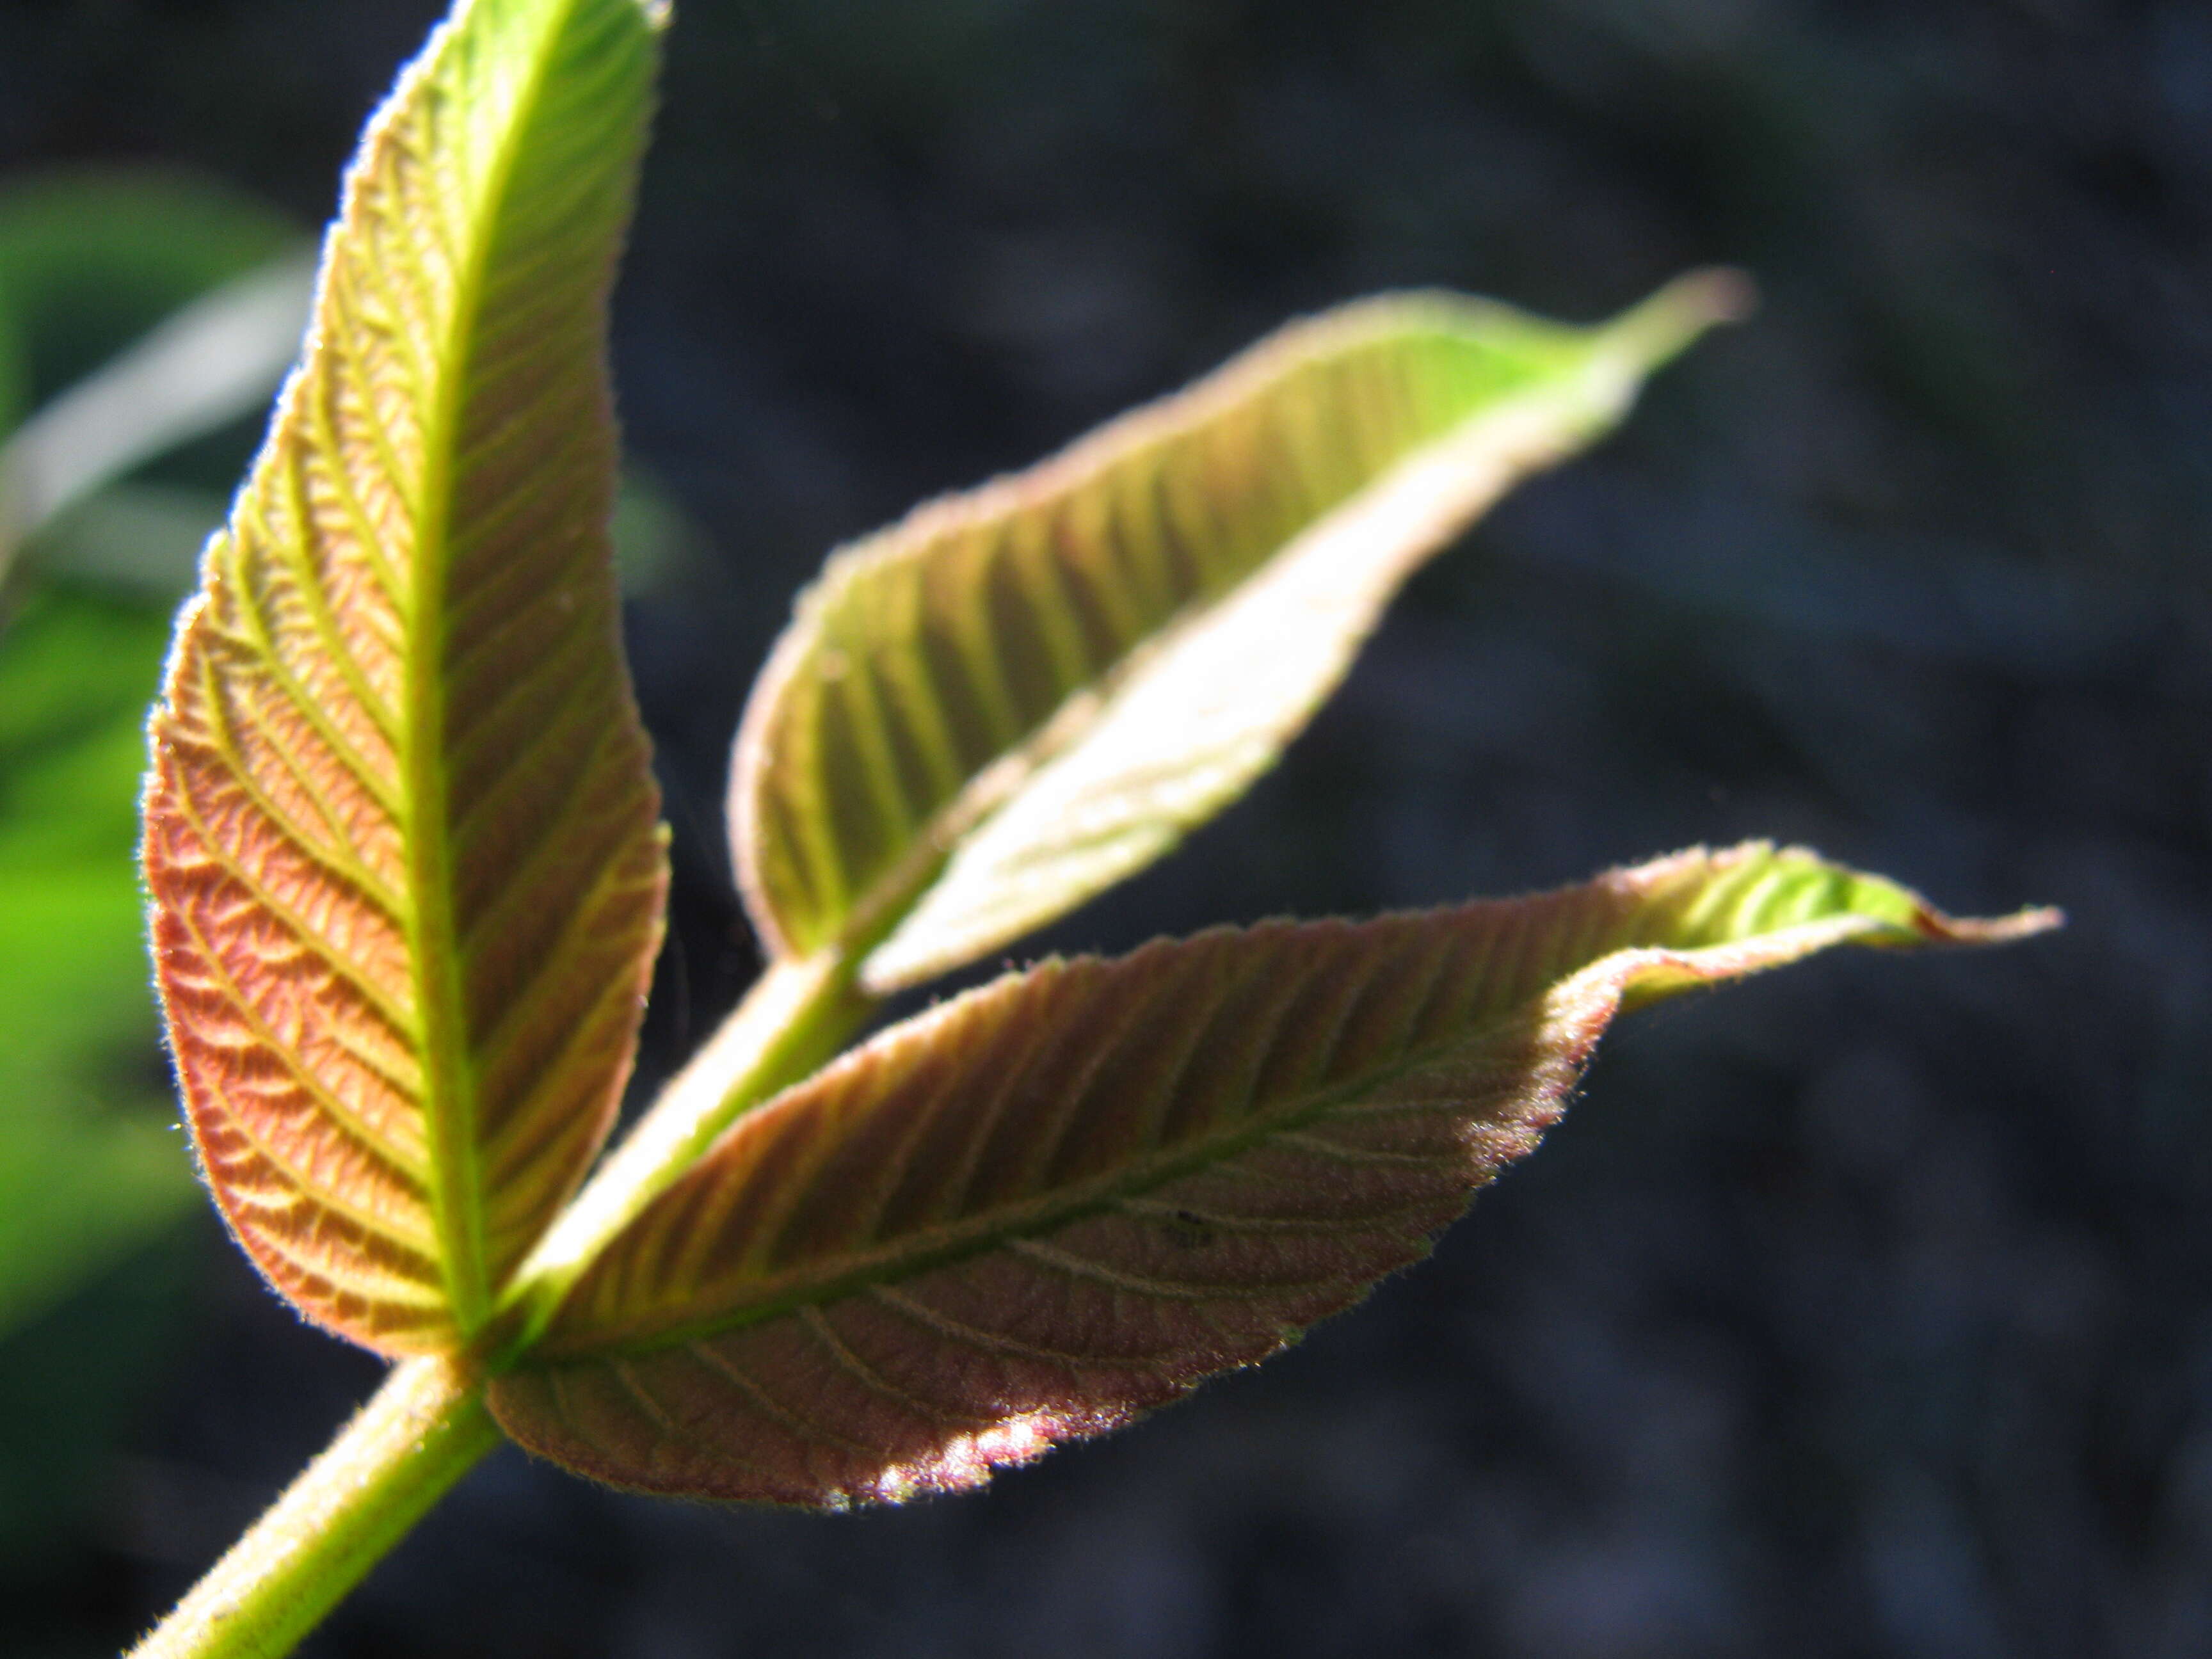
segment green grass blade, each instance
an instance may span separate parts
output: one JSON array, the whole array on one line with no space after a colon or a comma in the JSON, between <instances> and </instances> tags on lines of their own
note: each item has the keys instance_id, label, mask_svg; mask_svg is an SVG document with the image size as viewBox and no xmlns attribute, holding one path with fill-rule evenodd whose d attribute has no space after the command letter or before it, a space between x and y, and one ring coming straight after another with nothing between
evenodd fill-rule
<instances>
[{"instance_id":1,"label":"green grass blade","mask_svg":"<svg viewBox=\"0 0 2212 1659\"><path fill-rule=\"evenodd\" d=\"M124 343L142 335L202 295L280 256L299 240L297 228L258 202L210 179L157 167L72 166L14 175L0 191L0 432L11 431L29 409L91 374Z\"/></svg>"},{"instance_id":2,"label":"green grass blade","mask_svg":"<svg viewBox=\"0 0 2212 1659\"><path fill-rule=\"evenodd\" d=\"M0 447L0 580L4 580L17 545L52 518L146 460L251 413L266 402L295 359L309 301L313 263L305 254L287 254L192 301L116 358L50 403Z\"/></svg>"}]
</instances>

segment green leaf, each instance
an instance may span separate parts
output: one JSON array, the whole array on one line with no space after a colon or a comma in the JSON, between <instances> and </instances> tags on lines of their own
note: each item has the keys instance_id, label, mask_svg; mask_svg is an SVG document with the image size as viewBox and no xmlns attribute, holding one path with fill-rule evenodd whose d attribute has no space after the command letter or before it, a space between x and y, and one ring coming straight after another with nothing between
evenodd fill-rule
<instances>
[{"instance_id":1,"label":"green leaf","mask_svg":"<svg viewBox=\"0 0 2212 1659\"><path fill-rule=\"evenodd\" d=\"M194 1200L161 1079L155 1010L143 980L141 902L131 866L143 706L157 681L166 618L67 592L34 599L0 645L0 1334L38 1316L170 1224Z\"/></svg>"},{"instance_id":2,"label":"green leaf","mask_svg":"<svg viewBox=\"0 0 2212 1659\"><path fill-rule=\"evenodd\" d=\"M605 308L646 125L659 10L638 0L468 0L435 34L368 130L325 252L308 351L181 623L153 735L144 848L160 987L201 1161L226 1219L260 1267L312 1319L385 1352L453 1350L484 1323L505 1279L592 1158L615 1114L658 935L665 874L646 745L624 674L608 534L617 459L605 362Z\"/></svg>"},{"instance_id":3,"label":"green leaf","mask_svg":"<svg viewBox=\"0 0 2212 1659\"><path fill-rule=\"evenodd\" d=\"M636 1217L571 1290L526 1362L490 1385L495 1414L527 1448L616 1485L701 1496L830 1506L969 1486L1060 1440L1107 1430L1224 1368L1257 1361L1425 1252L1430 1237L1555 1121L1601 1033L1619 1010L1844 944L1991 943L2053 925L2048 912L1992 922L1952 921L1897 885L1757 843L1717 854L1699 849L1547 895L1355 923L1271 924L1152 945L1122 960L1047 961L895 1027L731 1127L702 1161Z\"/></svg>"},{"instance_id":4,"label":"green leaf","mask_svg":"<svg viewBox=\"0 0 2212 1659\"><path fill-rule=\"evenodd\" d=\"M919 981L1005 944L1145 866L1249 787L1327 696L1404 579L1521 476L1578 448L1620 417L1645 374L1745 302L1741 277L1707 272L1677 283L1610 325L1579 330L1445 294L1384 296L1291 325L1186 392L1119 420L1031 471L939 501L835 557L773 654L741 727L732 789L733 850L754 921L779 956L872 946L861 980L873 992Z\"/></svg>"}]
</instances>

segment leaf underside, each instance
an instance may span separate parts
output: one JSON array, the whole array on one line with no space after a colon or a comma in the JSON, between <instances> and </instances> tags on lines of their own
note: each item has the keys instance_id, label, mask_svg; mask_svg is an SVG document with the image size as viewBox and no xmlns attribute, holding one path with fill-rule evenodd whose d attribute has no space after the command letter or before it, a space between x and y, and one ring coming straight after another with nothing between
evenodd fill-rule
<instances>
[{"instance_id":1,"label":"leaf underside","mask_svg":"<svg viewBox=\"0 0 2212 1659\"><path fill-rule=\"evenodd\" d=\"M199 1156L223 1215L258 1266L311 1319L385 1352L453 1348L485 1319L500 1284L580 1176L612 1121L657 938L665 877L646 741L626 684L607 532L617 458L604 361L605 310L651 95L653 20L638 0L467 0L406 74L366 136L325 248L308 349L183 618L154 726L143 845L160 986Z\"/></svg>"},{"instance_id":2,"label":"leaf underside","mask_svg":"<svg viewBox=\"0 0 2212 1659\"><path fill-rule=\"evenodd\" d=\"M572 1290L528 1360L490 1385L494 1413L526 1448L622 1486L722 1498L834 1506L968 1486L1061 1440L1099 1432L1178 1395L1212 1372L1258 1360L1419 1255L1480 1185L1536 1145L1618 1010L1844 943L1988 942L2050 925L2043 913L1995 922L1954 922L1898 886L1758 843L1717 854L1698 850L1536 896L1354 923L1270 924L1152 945L1122 960L1047 961L894 1028L734 1125L694 1169L639 1215Z\"/></svg>"},{"instance_id":3,"label":"leaf underside","mask_svg":"<svg viewBox=\"0 0 2212 1659\"><path fill-rule=\"evenodd\" d=\"M1190 389L1118 421L1030 471L935 502L834 558L773 655L741 726L732 788L732 848L755 923L779 954L873 946L862 976L878 992L919 981L1001 945L1139 868L1243 791L1327 697L1399 584L1518 477L1577 447L1618 417L1644 374L1741 301L1735 279L1712 272L1679 283L1610 325L1578 330L1449 294L1385 295L1287 328Z\"/></svg>"}]
</instances>

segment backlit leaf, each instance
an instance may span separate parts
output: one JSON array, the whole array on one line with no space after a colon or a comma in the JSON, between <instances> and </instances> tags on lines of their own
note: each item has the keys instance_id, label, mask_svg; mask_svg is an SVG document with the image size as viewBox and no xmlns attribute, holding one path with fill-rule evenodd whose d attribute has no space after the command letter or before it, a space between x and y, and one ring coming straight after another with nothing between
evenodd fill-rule
<instances>
[{"instance_id":1,"label":"backlit leaf","mask_svg":"<svg viewBox=\"0 0 2212 1659\"><path fill-rule=\"evenodd\" d=\"M969 1486L1060 1440L1106 1430L1224 1368L1256 1361L1425 1252L1431 1235L1555 1120L1601 1033L1619 1010L1845 943L1993 942L2051 925L2047 912L1994 922L1953 921L1891 884L1758 843L1720 854L1696 851L1534 897L1351 923L1272 924L1154 944L1122 960L1048 960L896 1026L730 1127L704 1160L643 1211L572 1290L524 1365L492 1382L493 1409L522 1444L620 1486L729 1498L833 1505Z\"/></svg>"},{"instance_id":2,"label":"backlit leaf","mask_svg":"<svg viewBox=\"0 0 2212 1659\"><path fill-rule=\"evenodd\" d=\"M779 954L873 946L862 974L872 991L915 982L1008 942L1148 863L1243 791L1327 697L1401 581L1519 477L1578 447L1618 419L1645 373L1743 302L1741 279L1711 272L1680 283L1609 325L1579 330L1446 294L1384 296L1290 326L1184 392L1121 419L1029 472L933 503L835 557L771 658L740 732L731 798L734 853L755 921Z\"/></svg>"},{"instance_id":3,"label":"backlit leaf","mask_svg":"<svg viewBox=\"0 0 2212 1659\"><path fill-rule=\"evenodd\" d=\"M616 457L604 361L605 307L647 118L659 9L639 0L467 0L438 33L369 128L325 248L308 349L183 620L155 726L144 838L160 984L199 1153L223 1214L258 1265L311 1318L386 1352L452 1348L483 1323L500 1285L599 1146L627 1074L665 883L646 745L625 679L607 532Z\"/></svg>"}]
</instances>

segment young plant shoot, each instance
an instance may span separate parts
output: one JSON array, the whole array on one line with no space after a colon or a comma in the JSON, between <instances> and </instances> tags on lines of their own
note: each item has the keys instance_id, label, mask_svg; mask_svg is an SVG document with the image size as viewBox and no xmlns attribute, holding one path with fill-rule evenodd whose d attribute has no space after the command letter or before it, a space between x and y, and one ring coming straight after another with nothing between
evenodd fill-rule
<instances>
[{"instance_id":1,"label":"young plant shoot","mask_svg":"<svg viewBox=\"0 0 2212 1659\"><path fill-rule=\"evenodd\" d=\"M1551 894L1357 921L1266 924L1017 970L846 1048L885 995L989 956L1157 858L1248 787L1332 691L1399 585L1522 475L1576 452L1620 419L1644 376L1744 303L1739 278L1692 275L1601 326L1570 327L1443 293L1372 298L1287 327L1188 389L1113 423L1030 471L932 504L833 557L771 656L738 733L729 813L734 863L770 965L745 1001L606 1158L663 922L665 831L622 652L607 526L616 476L605 315L646 131L664 9L646 0L461 0L367 129L325 246L307 349L180 622L152 733L143 842L158 981L201 1170L231 1231L274 1287L312 1322L399 1362L384 1391L139 1651L156 1656L282 1654L500 1436L605 1482L688 1496L832 1508L960 1488L1268 1355L1420 1255L1479 1187L1536 1145L1617 1012L1836 946L1994 942L2051 926L2048 913L1955 921L1893 884L1763 844L1682 853Z\"/></svg>"}]
</instances>

